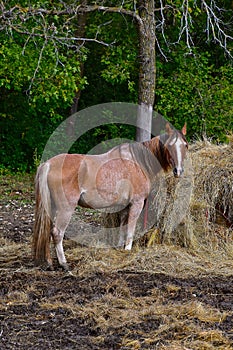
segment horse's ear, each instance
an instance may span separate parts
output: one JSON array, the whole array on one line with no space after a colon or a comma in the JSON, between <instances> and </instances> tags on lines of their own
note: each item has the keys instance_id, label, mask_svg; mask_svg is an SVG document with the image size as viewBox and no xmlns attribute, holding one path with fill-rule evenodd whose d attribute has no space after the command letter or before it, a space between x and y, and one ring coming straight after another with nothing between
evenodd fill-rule
<instances>
[{"instance_id":1,"label":"horse's ear","mask_svg":"<svg viewBox=\"0 0 233 350\"><path fill-rule=\"evenodd\" d=\"M186 135L187 131L187 124L185 123L181 131L183 135Z\"/></svg>"},{"instance_id":2,"label":"horse's ear","mask_svg":"<svg viewBox=\"0 0 233 350\"><path fill-rule=\"evenodd\" d=\"M171 135L173 131L169 123L167 121L165 128L167 134L170 135Z\"/></svg>"}]
</instances>

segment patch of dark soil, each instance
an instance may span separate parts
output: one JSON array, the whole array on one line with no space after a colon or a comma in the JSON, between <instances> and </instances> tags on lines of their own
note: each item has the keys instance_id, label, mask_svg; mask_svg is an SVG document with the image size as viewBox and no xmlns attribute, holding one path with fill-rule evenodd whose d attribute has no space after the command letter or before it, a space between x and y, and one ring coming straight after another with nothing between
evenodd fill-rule
<instances>
[{"instance_id":1,"label":"patch of dark soil","mask_svg":"<svg viewBox=\"0 0 233 350\"><path fill-rule=\"evenodd\" d=\"M34 287L34 291L29 294L30 300L39 301L56 297L56 300L63 302L75 297L77 303L83 303L86 299L87 294L89 300L96 300L102 298L106 293L114 295L120 292L120 285L124 293L124 288L128 288L130 296L139 297L149 296L156 287L163 293L165 302L172 301L176 302L195 299L224 311L224 310L233 311L233 276L224 277L216 276L212 276L212 278L191 278L187 279L175 278L164 274L136 273L122 271L114 274L100 273L96 273L87 278L83 278L63 275L59 272L42 272L43 276L43 281L40 273L33 275L22 272L18 272L11 274L0 274L0 295L3 296L16 290L20 290L33 283ZM170 287L177 286L177 288Z\"/></svg>"},{"instance_id":2,"label":"patch of dark soil","mask_svg":"<svg viewBox=\"0 0 233 350\"><path fill-rule=\"evenodd\" d=\"M31 234L32 236L32 231L34 219L34 209L32 204L16 200L9 200L8 202L4 202L0 203L0 208L1 212L0 219L0 231L2 231L1 236L10 240L17 243L22 242L22 243L27 242Z\"/></svg>"},{"instance_id":3,"label":"patch of dark soil","mask_svg":"<svg viewBox=\"0 0 233 350\"><path fill-rule=\"evenodd\" d=\"M9 308L7 317L1 320L2 335L0 341L0 345L1 349L71 349L75 348L88 349L99 349L92 341L92 337L97 337L96 331L86 320L70 316L67 310L62 310L61 308L53 310L41 310L31 311L29 306L28 308L23 305L16 308Z\"/></svg>"},{"instance_id":4,"label":"patch of dark soil","mask_svg":"<svg viewBox=\"0 0 233 350\"><path fill-rule=\"evenodd\" d=\"M175 338L180 339L191 336L182 327L182 322L192 329L196 326L205 332L218 330L223 336L229 349L229 341L233 345L233 276L219 276L215 275L183 278L161 273L138 272L136 266L134 271L124 269L113 272L106 272L88 271L88 275L84 277L66 274L58 270L54 272L42 271L34 268L29 255L18 254L18 247L22 250L23 245L18 243L27 243L31 240L33 221L33 204L28 190L24 191L24 184L12 188L4 182L4 199L0 205L1 212L0 221L1 238L6 238L9 242L13 242L11 255L0 258L1 269L0 274L0 349L12 350L83 349L81 350L151 349L164 345ZM143 307L156 304L158 295L161 308L166 308L166 304L173 305L175 310L186 303L193 301L207 307L213 308L225 315L221 321L206 321L194 316L186 320L186 314L180 316L180 325L170 325L169 331L160 332L160 337L152 337L167 321L164 316L153 311L144 313ZM85 259L79 261L80 269L85 263ZM139 316L134 320L134 312ZM115 314L118 322L114 322ZM23 196L23 200L16 199ZM132 301L136 302L132 308Z\"/></svg>"},{"instance_id":5,"label":"patch of dark soil","mask_svg":"<svg viewBox=\"0 0 233 350\"><path fill-rule=\"evenodd\" d=\"M2 272L0 276L1 287L0 291L1 301L5 300L0 311L0 349L72 349L78 348L87 349L123 349L120 340L128 337L143 344L146 335L155 332L162 323L162 318L151 315L145 316L141 322L121 325L123 327L113 327L110 323L108 328L103 330L98 326L94 318L81 312L83 307L92 301L99 301L107 295L115 295L118 285L123 283L123 288L128 287L129 294L128 299L130 303L130 297L148 298L153 289L158 288L163 295L164 303L173 301L177 305L184 303L192 298L213 306L217 308L221 306L225 310L232 310L232 299L230 300L228 293L232 293L232 281L217 277L213 278L209 282L205 279L181 279L168 277L162 274L132 273L122 271L114 274L96 273L86 279L82 279L72 276L68 277L59 272L53 273L35 272L30 273L17 272L9 274ZM228 316L220 323L211 324L211 327L222 331L233 341L232 329L233 325L232 316ZM79 315L74 314L70 305L75 305L81 308ZM142 347L146 349L156 345L156 341L149 344ZM54 306L60 303L67 304L67 308ZM168 334L164 334L161 339L168 340ZM179 289L171 288L171 285L179 286ZM17 298L26 300L17 303ZM181 328L175 331L182 335ZM14 305L10 304L14 297ZM209 326L203 322L204 328ZM34 286L31 290L27 286ZM201 321L197 321L200 326Z\"/></svg>"},{"instance_id":6,"label":"patch of dark soil","mask_svg":"<svg viewBox=\"0 0 233 350\"><path fill-rule=\"evenodd\" d=\"M132 295L139 297L148 296L154 288L160 289L166 297L166 301L172 300L177 302L180 301L189 300L194 298L221 310L229 310L233 311L233 275L224 277L222 276L213 276L210 278L205 277L201 278L197 278L191 277L187 279L177 278L163 274L140 273L123 271L119 273L127 279L127 284L130 288ZM170 284L179 287L177 288L169 288Z\"/></svg>"}]
</instances>

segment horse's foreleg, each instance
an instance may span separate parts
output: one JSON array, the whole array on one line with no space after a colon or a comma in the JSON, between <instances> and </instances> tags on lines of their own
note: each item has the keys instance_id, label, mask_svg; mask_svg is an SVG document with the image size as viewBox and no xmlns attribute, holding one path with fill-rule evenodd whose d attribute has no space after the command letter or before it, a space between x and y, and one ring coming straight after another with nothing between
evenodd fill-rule
<instances>
[{"instance_id":1,"label":"horse's foreleg","mask_svg":"<svg viewBox=\"0 0 233 350\"><path fill-rule=\"evenodd\" d=\"M131 205L129 209L128 221L127 230L127 235L125 247L125 250L131 250L132 246L134 233L136 228L137 221L143 208L144 204L144 199L142 200L134 201Z\"/></svg>"},{"instance_id":2,"label":"horse's foreleg","mask_svg":"<svg viewBox=\"0 0 233 350\"><path fill-rule=\"evenodd\" d=\"M52 232L53 239L55 247L57 257L60 265L64 270L68 270L68 267L64 252L63 245L63 240L65 232L66 229L69 223L74 210L74 208L69 208L69 210L65 209L61 210L61 208L57 213L54 226Z\"/></svg>"},{"instance_id":3,"label":"horse's foreleg","mask_svg":"<svg viewBox=\"0 0 233 350\"><path fill-rule=\"evenodd\" d=\"M129 208L128 207L124 209L123 209L120 214L120 235L117 247L122 248L124 247L125 243L126 236L127 230L127 224L129 212Z\"/></svg>"}]
</instances>

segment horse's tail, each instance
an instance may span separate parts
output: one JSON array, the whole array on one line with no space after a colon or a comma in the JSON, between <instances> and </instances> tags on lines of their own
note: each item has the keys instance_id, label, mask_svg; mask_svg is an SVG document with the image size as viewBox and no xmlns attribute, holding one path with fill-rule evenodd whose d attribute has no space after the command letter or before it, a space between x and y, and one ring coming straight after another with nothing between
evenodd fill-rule
<instances>
[{"instance_id":1,"label":"horse's tail","mask_svg":"<svg viewBox=\"0 0 233 350\"><path fill-rule=\"evenodd\" d=\"M47 180L48 174L50 168L49 163L43 163L38 169L35 181L35 193L36 199L35 214L35 218L33 238L33 256L34 260L37 265L46 261L51 265L50 251L50 247L51 231L52 223L51 198Z\"/></svg>"}]
</instances>

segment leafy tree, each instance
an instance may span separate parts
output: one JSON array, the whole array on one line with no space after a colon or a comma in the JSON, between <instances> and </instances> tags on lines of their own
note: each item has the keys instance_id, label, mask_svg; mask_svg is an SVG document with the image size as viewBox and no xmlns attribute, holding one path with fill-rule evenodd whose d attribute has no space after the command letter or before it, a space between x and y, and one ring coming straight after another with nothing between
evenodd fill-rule
<instances>
[{"instance_id":1,"label":"leafy tree","mask_svg":"<svg viewBox=\"0 0 233 350\"><path fill-rule=\"evenodd\" d=\"M12 101L21 101L34 125L38 125L39 129L48 130L64 117L74 103L74 100L82 89L86 87L86 93L79 103L82 107L95 103L108 102L118 97L138 102L143 108L139 109L138 126L146 126L147 132L142 134L139 127L138 139L148 138L152 110L156 90L156 101L159 111L178 126L182 117L186 117L193 133L212 129L209 135L215 135L218 130L215 115L220 112L222 128L218 137L222 140L222 133L227 127L226 119L231 115L231 105L230 88L232 67L226 63L226 56L232 58L232 41L230 19L232 13L230 0L221 1L217 3L213 0L147 1L143 0L93 1L88 0L78 1L69 0L65 2L59 1L13 1L1 1L0 26L0 88L2 92L2 100L10 102L6 99L7 91L13 96ZM15 110L10 114L3 102L0 107L0 112L2 116L3 138L7 144L8 121L13 120L19 129L22 124L23 112L21 118ZM85 32L80 33L77 18L85 14L86 18ZM157 86L155 90L155 42L157 49ZM82 67L88 57L84 72L90 72L88 86ZM27 139L31 147L36 141L32 133ZM205 52L213 52L212 57L208 56ZM93 68L98 74L99 78L92 72ZM225 101L220 105L220 99ZM29 142L30 137L34 142Z\"/></svg>"},{"instance_id":2,"label":"leafy tree","mask_svg":"<svg viewBox=\"0 0 233 350\"><path fill-rule=\"evenodd\" d=\"M187 121L189 129L191 135L205 135L217 141L226 141L226 133L233 129L233 96L231 92L233 80L233 67L227 63L219 69L210 63L212 56L208 53L204 53L200 54L196 53L197 59L195 60L191 57L174 56L172 65L167 65L166 69L159 67L157 71L157 80L156 103L159 111L163 111L163 115L174 124L181 127L184 119Z\"/></svg>"}]
</instances>

